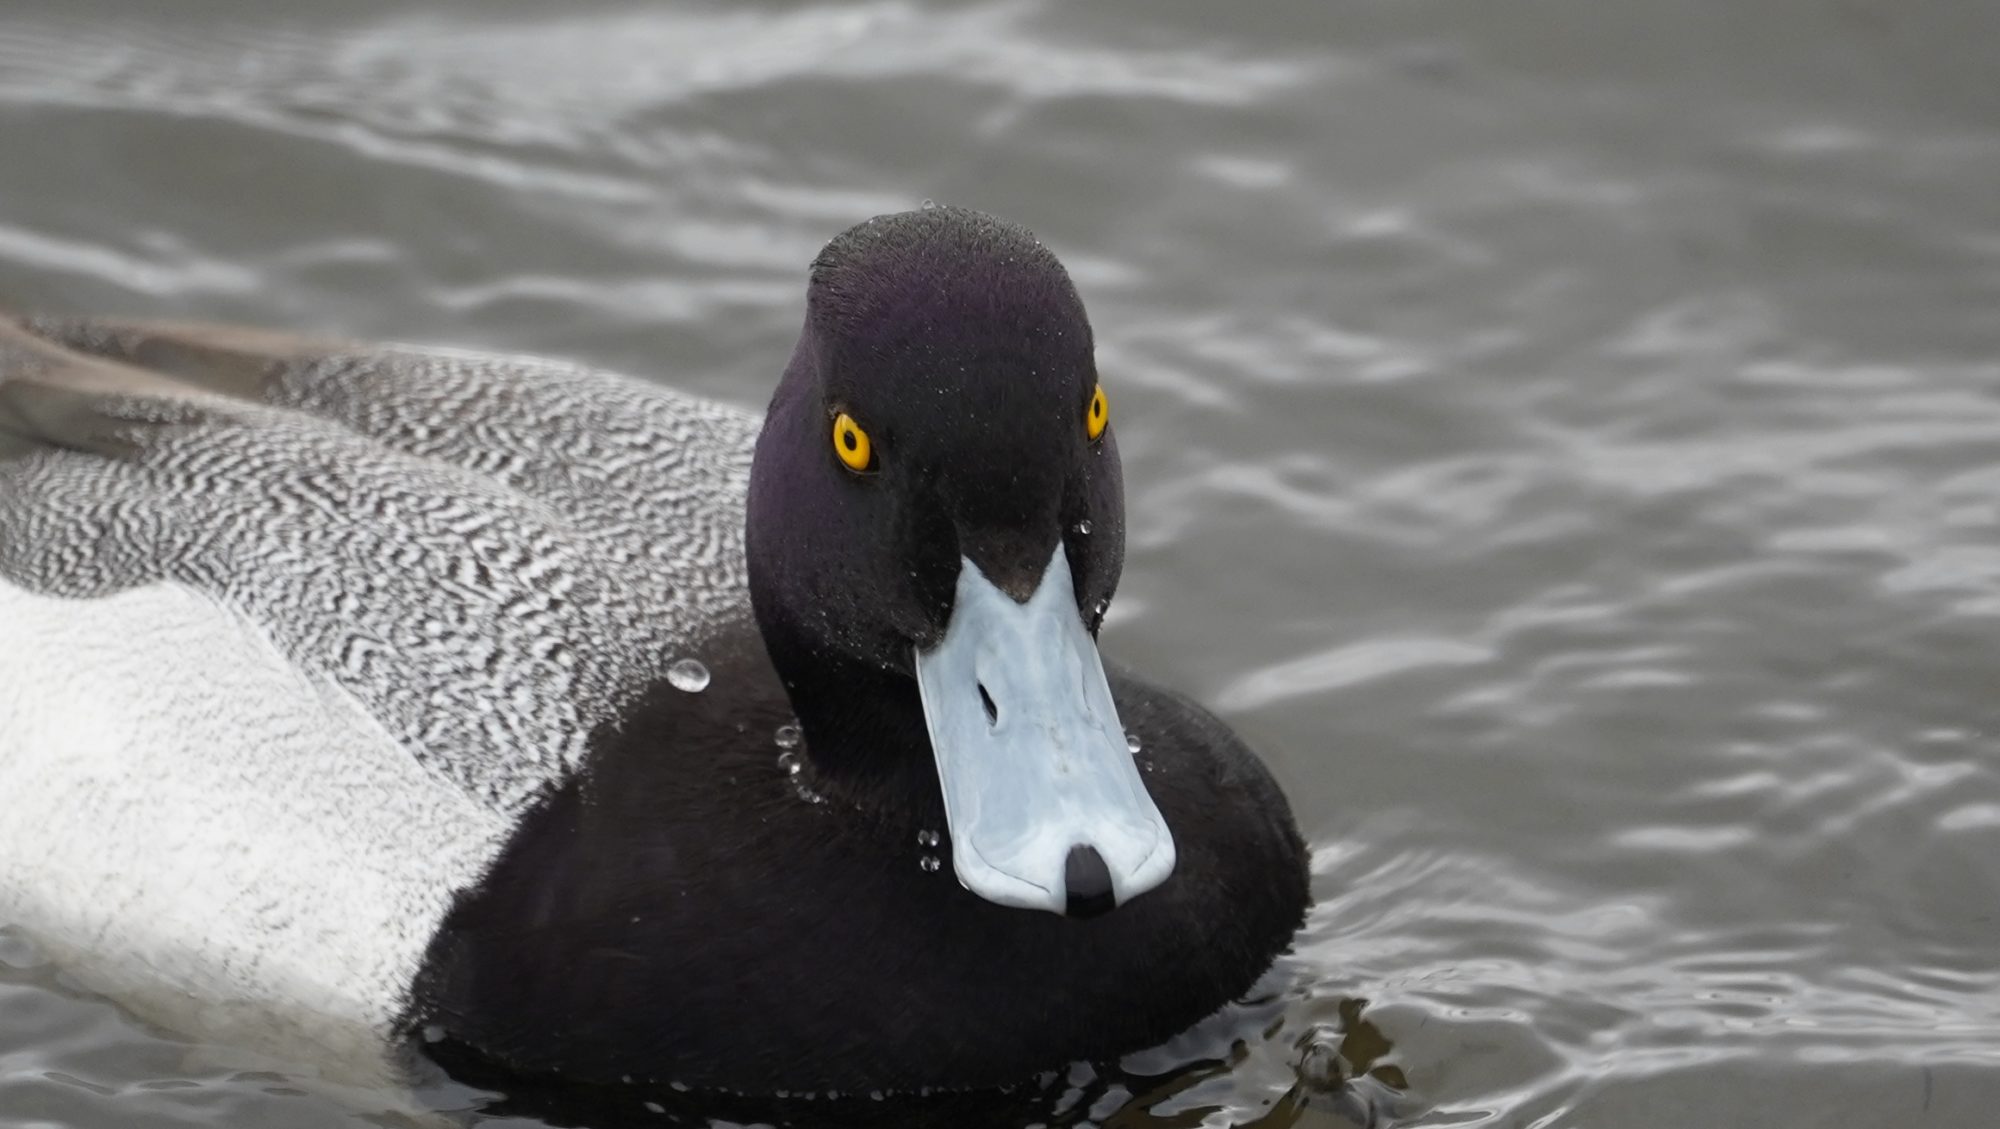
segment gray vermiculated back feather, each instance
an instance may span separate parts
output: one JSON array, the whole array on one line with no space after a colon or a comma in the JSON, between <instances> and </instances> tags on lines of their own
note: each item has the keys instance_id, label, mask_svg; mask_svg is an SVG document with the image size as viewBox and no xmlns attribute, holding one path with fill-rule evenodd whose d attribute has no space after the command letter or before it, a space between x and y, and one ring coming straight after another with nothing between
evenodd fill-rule
<instances>
[{"instance_id":1,"label":"gray vermiculated back feather","mask_svg":"<svg viewBox=\"0 0 2000 1129\"><path fill-rule=\"evenodd\" d=\"M38 592L82 598L167 579L204 590L261 625L291 662L348 690L427 768L503 811L515 811L579 764L589 735L743 603L742 504L757 421L750 413L583 368L538 360L391 348L277 363L265 385L265 401L107 401L107 411L131 419L137 454L121 460L56 449L0 465L0 573Z\"/></svg>"}]
</instances>

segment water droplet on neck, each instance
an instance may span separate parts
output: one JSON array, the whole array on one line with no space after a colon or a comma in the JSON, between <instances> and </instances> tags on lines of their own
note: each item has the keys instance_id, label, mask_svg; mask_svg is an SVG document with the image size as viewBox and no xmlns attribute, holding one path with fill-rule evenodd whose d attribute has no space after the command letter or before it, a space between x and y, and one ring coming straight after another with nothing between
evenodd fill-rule
<instances>
[{"instance_id":1,"label":"water droplet on neck","mask_svg":"<svg viewBox=\"0 0 2000 1129\"><path fill-rule=\"evenodd\" d=\"M936 855L925 855L920 859L919 866L925 873L934 873L940 870L942 864Z\"/></svg>"},{"instance_id":2,"label":"water droplet on neck","mask_svg":"<svg viewBox=\"0 0 2000 1129\"><path fill-rule=\"evenodd\" d=\"M941 841L941 835L936 830L920 830L917 834L917 842L920 847L931 848L937 847Z\"/></svg>"},{"instance_id":3,"label":"water droplet on neck","mask_svg":"<svg viewBox=\"0 0 2000 1129\"><path fill-rule=\"evenodd\" d=\"M446 1032L443 1026L436 1024L426 1024L422 1030L422 1038L426 1043L435 1044L442 1041L446 1036Z\"/></svg>"},{"instance_id":4,"label":"water droplet on neck","mask_svg":"<svg viewBox=\"0 0 2000 1129\"><path fill-rule=\"evenodd\" d=\"M777 758L778 767L789 776L798 776L803 770L803 760L797 752L791 751L786 751Z\"/></svg>"},{"instance_id":5,"label":"water droplet on neck","mask_svg":"<svg viewBox=\"0 0 2000 1129\"><path fill-rule=\"evenodd\" d=\"M1126 737L1126 746L1129 753L1136 755L1141 751L1142 745L1140 738L1135 733L1127 732Z\"/></svg>"},{"instance_id":6,"label":"water droplet on neck","mask_svg":"<svg viewBox=\"0 0 2000 1129\"><path fill-rule=\"evenodd\" d=\"M680 690L692 693L702 691L710 684L711 674L702 662L693 658L682 658L673 663L668 669L667 678L671 685Z\"/></svg>"},{"instance_id":7,"label":"water droplet on neck","mask_svg":"<svg viewBox=\"0 0 2000 1129\"><path fill-rule=\"evenodd\" d=\"M1093 528L1092 522L1086 519L1077 522L1074 527L1075 532L1081 535L1088 535L1092 532Z\"/></svg>"},{"instance_id":8,"label":"water droplet on neck","mask_svg":"<svg viewBox=\"0 0 2000 1129\"><path fill-rule=\"evenodd\" d=\"M802 732L800 726L795 723L788 723L778 727L775 731L774 738L777 747L788 750L796 748L800 745L802 738Z\"/></svg>"},{"instance_id":9,"label":"water droplet on neck","mask_svg":"<svg viewBox=\"0 0 2000 1129\"><path fill-rule=\"evenodd\" d=\"M932 198L925 198L921 203L921 209L926 210L932 210L939 206Z\"/></svg>"}]
</instances>

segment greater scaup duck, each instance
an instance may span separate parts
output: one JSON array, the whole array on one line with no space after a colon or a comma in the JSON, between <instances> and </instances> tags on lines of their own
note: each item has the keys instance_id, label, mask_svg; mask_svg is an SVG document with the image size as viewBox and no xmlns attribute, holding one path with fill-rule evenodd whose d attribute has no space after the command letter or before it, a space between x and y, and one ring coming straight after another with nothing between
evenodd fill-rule
<instances>
[{"instance_id":1,"label":"greater scaup duck","mask_svg":"<svg viewBox=\"0 0 2000 1129\"><path fill-rule=\"evenodd\" d=\"M1082 303L1057 259L1023 229L965 209L934 207L866 221L834 239L812 265L803 331L765 417L558 362L294 338L250 330L78 320L0 322L0 919L97 968L134 1007L213 1037L303 1040L331 1051L416 1049L461 1074L590 1088L650 1084L751 1094L989 1087L1159 1043L1244 994L1288 944L1308 903L1306 856L1281 792L1237 736L1191 701L1100 662L1094 639L1120 575L1125 522L1117 445Z\"/></svg>"}]
</instances>

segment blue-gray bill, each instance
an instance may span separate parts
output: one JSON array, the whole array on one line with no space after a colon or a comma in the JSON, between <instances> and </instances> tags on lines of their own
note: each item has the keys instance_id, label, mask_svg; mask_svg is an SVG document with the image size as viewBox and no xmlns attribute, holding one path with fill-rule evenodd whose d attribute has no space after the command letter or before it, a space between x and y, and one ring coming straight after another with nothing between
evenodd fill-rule
<instances>
[{"instance_id":1,"label":"blue-gray bill","mask_svg":"<svg viewBox=\"0 0 2000 1129\"><path fill-rule=\"evenodd\" d=\"M952 616L939 644L916 652L915 667L944 798L955 874L967 889L997 904L1075 914L1101 912L1150 890L1170 876L1176 860L1172 834L1144 786L1121 725L1097 649L1078 612L1065 553L1059 543L1034 594L1023 604L1002 593L971 561L962 559Z\"/></svg>"}]
</instances>

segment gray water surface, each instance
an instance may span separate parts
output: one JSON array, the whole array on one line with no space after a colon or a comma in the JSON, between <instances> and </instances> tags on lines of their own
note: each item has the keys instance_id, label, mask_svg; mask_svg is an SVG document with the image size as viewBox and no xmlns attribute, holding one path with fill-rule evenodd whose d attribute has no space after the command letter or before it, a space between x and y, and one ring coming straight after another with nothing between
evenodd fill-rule
<instances>
[{"instance_id":1,"label":"gray water surface","mask_svg":"<svg viewBox=\"0 0 2000 1129\"><path fill-rule=\"evenodd\" d=\"M2000 6L1981 0L1309 0L668 5L644 4L0 1L0 305L257 324L582 359L753 406L766 396L799 328L804 267L825 239L859 218L936 197L1029 224L1068 262L1091 309L1126 464L1131 545L1106 648L1218 707L1274 765L1314 848L1318 907L1286 967L1292 986L1183 1045L1127 1065L1173 1081L1079 1083L1071 1115L1119 1126L1347 1126L1364 1098L1385 1125L1610 1127L1990 1126L2000 1118ZM187 1044L75 989L17 938L0 932L0 1123L61 1128L382 1125L368 1105L307 1094L312 1065Z\"/></svg>"}]
</instances>

